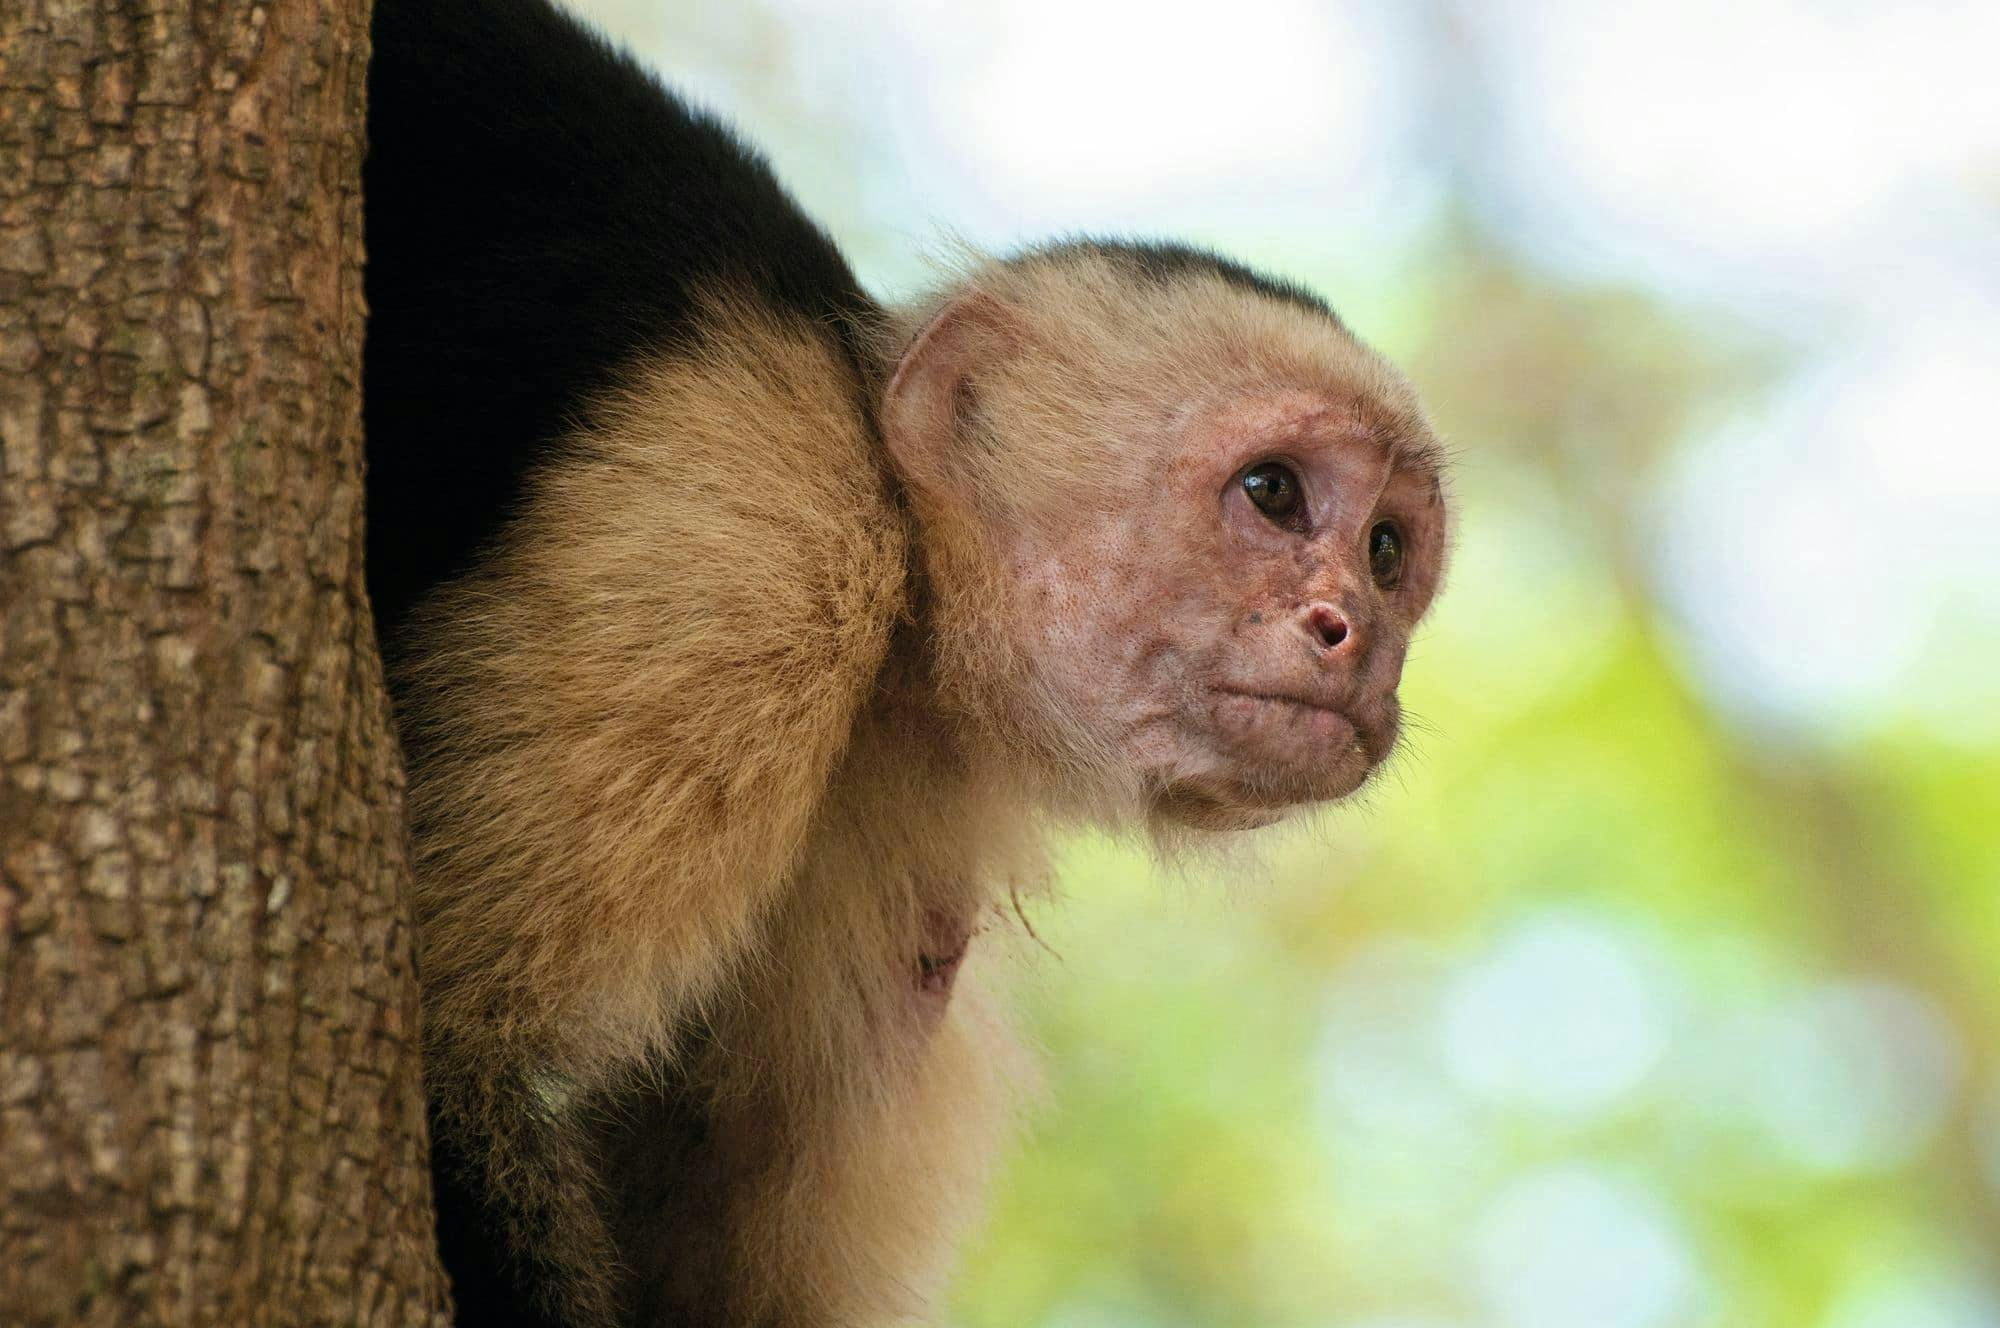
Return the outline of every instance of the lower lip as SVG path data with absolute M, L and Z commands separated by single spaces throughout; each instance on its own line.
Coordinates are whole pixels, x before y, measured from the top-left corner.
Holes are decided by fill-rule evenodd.
M 1257 693 L 1225 688 L 1216 688 L 1217 694 L 1227 699 L 1240 700 L 1328 714 L 1339 715 L 1340 711 L 1334 706 L 1277 694 Z
M 1351 743 L 1355 735 L 1352 723 L 1339 713 L 1319 707 L 1301 706 L 1301 710 L 1308 715 L 1308 728 L 1314 740 L 1329 745 Z
M 1352 738 L 1354 734 L 1353 724 L 1340 712 L 1330 707 L 1288 697 L 1218 689 L 1224 703 L 1243 702 L 1262 708 L 1275 708 L 1307 717 L 1313 738 L 1329 741 Z

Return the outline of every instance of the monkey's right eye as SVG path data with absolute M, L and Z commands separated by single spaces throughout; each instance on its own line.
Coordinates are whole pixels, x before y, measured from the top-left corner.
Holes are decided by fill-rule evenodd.
M 1244 475 L 1242 483 L 1245 493 L 1256 508 L 1274 521 L 1287 522 L 1297 514 L 1300 506 L 1302 487 L 1293 471 L 1280 463 L 1266 462 L 1253 467 Z

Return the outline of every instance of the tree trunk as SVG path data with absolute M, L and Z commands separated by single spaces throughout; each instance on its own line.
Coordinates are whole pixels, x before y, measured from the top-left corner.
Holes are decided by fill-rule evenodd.
M 362 325 L 360 187 L 367 0 L 166 0 L 140 7 L 71 0 L 5 0 L 0 10 L 0 802 L 0 1323 L 39 1324 L 441 1324 L 444 1286 L 433 1255 L 397 755 L 363 588 L 358 393 Z

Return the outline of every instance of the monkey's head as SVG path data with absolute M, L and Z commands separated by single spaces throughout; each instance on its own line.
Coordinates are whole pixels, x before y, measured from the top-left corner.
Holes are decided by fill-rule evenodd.
M 919 314 L 883 399 L 882 432 L 921 522 L 935 653 L 943 689 L 1085 806 L 1131 809 L 1204 829 L 1265 825 L 1292 807 L 1351 794 L 1392 751 L 1399 728 L 1398 682 L 1411 632 L 1438 589 L 1448 536 L 1440 450 L 1408 384 L 1311 296 L 1183 248 L 1067 244 L 981 269 Z

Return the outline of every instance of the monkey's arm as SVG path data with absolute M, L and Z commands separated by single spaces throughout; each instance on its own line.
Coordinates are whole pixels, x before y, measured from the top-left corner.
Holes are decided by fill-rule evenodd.
M 803 326 L 736 307 L 711 318 L 707 352 L 645 365 L 536 476 L 524 507 L 479 568 L 429 601 L 411 638 L 419 647 L 397 671 L 413 768 L 411 817 L 417 851 L 427 1038 L 442 1099 L 529 1065 L 577 1091 L 663 1044 L 677 1021 L 721 979 L 785 877 L 859 706 L 873 684 L 902 602 L 904 528 L 855 405 L 853 372 L 832 345 Z

